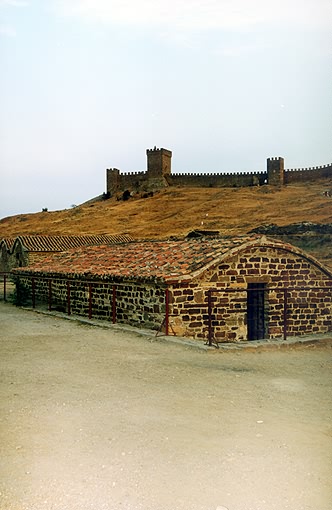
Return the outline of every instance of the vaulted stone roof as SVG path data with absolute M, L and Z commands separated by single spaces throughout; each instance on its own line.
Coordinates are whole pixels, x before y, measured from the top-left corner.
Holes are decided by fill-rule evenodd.
M 61 252 L 72 248 L 76 248 L 81 246 L 100 245 L 105 245 L 119 243 L 128 242 L 133 240 L 131 236 L 127 234 L 111 235 L 102 234 L 98 235 L 76 235 L 78 236 L 68 235 L 55 236 L 39 235 L 24 235 L 13 238 L 9 238 L 3 239 L 8 249 L 12 251 L 17 243 L 20 243 L 24 249 L 30 252 Z
M 40 274 L 73 278 L 104 278 L 113 277 L 120 279 L 157 280 L 166 282 L 189 280 L 216 263 L 248 247 L 261 246 L 273 246 L 305 256 L 321 267 L 321 264 L 291 245 L 268 239 L 264 236 L 240 236 L 229 238 L 211 238 L 156 241 L 148 241 L 132 242 L 116 245 L 83 247 L 47 257 L 46 259 L 27 268 L 16 269 L 15 272 L 31 274 Z

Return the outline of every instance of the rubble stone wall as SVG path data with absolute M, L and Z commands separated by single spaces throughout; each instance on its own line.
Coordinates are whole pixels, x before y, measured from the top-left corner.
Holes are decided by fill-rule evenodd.
M 92 281 L 93 282 L 58 277 L 50 278 L 44 277 L 34 277 L 34 283 L 36 304 L 43 304 L 48 306 L 51 292 L 51 309 L 68 313 L 68 306 L 70 306 L 70 313 L 88 317 L 90 306 L 93 318 L 102 319 L 112 321 L 114 316 L 116 322 L 129 324 L 135 326 L 156 329 L 160 328 L 165 316 L 165 288 L 158 285 L 132 282 L 124 283 Z M 19 275 L 20 284 L 26 286 L 32 303 L 32 278 L 25 275 Z M 51 291 L 49 285 L 51 280 Z
M 287 290 L 287 336 L 317 333 L 325 333 L 332 330 L 332 280 L 317 266 L 302 256 L 283 250 L 278 250 L 266 247 L 258 247 L 244 251 L 202 274 L 200 278 L 187 284 L 174 285 L 170 294 L 170 323 L 177 334 L 207 339 L 209 327 L 208 304 L 208 290 L 212 288 L 216 291 L 211 293 L 212 311 L 212 329 L 214 338 L 218 341 L 236 342 L 248 339 L 247 284 L 265 284 L 265 307 L 266 337 L 275 338 L 283 336 L 284 320 L 285 286 L 292 290 Z

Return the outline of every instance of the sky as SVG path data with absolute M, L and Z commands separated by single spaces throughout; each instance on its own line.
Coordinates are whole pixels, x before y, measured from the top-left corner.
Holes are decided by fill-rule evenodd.
M 300 168 L 332 163 L 332 5 L 330 0 L 156 0 L 0 0 L 0 218 L 17 214 L 71 208 L 106 191 L 106 168 L 118 168 L 124 172 L 146 170 L 146 149 L 156 146 L 172 150 L 172 172 L 215 173 L 265 170 L 267 157 L 283 156 L 286 168 Z

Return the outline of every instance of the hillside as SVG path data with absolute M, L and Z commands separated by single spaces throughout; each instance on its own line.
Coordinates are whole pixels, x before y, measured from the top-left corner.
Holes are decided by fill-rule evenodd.
M 285 225 L 299 222 L 332 223 L 332 198 L 323 194 L 332 187 L 332 180 L 323 180 L 319 182 L 284 186 L 282 189 L 271 186 L 244 188 L 167 188 L 147 198 L 137 195 L 125 201 L 114 198 L 81 205 L 71 209 L 59 211 L 17 215 L 0 220 L 0 239 L 25 234 L 98 234 L 103 233 L 114 234 L 127 232 L 135 238 L 147 238 L 154 239 L 185 235 L 190 231 L 196 229 L 205 229 L 218 230 L 223 235 L 241 234 L 265 224 Z M 313 254 L 330 263 L 330 238 L 328 243 L 313 242 Z M 310 244 L 304 248 L 311 250 Z

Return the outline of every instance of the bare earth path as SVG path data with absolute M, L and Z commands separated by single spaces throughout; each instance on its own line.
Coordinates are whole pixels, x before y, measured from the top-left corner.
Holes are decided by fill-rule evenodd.
M 18 309 L 8 304 L 0 303 L 0 345 L 1 367 L 0 403 L 0 510 L 215 510 L 219 507 L 236 510 L 332 510 L 332 351 L 329 346 L 267 352 L 205 352 L 158 341 L 129 332 L 98 328 Z

